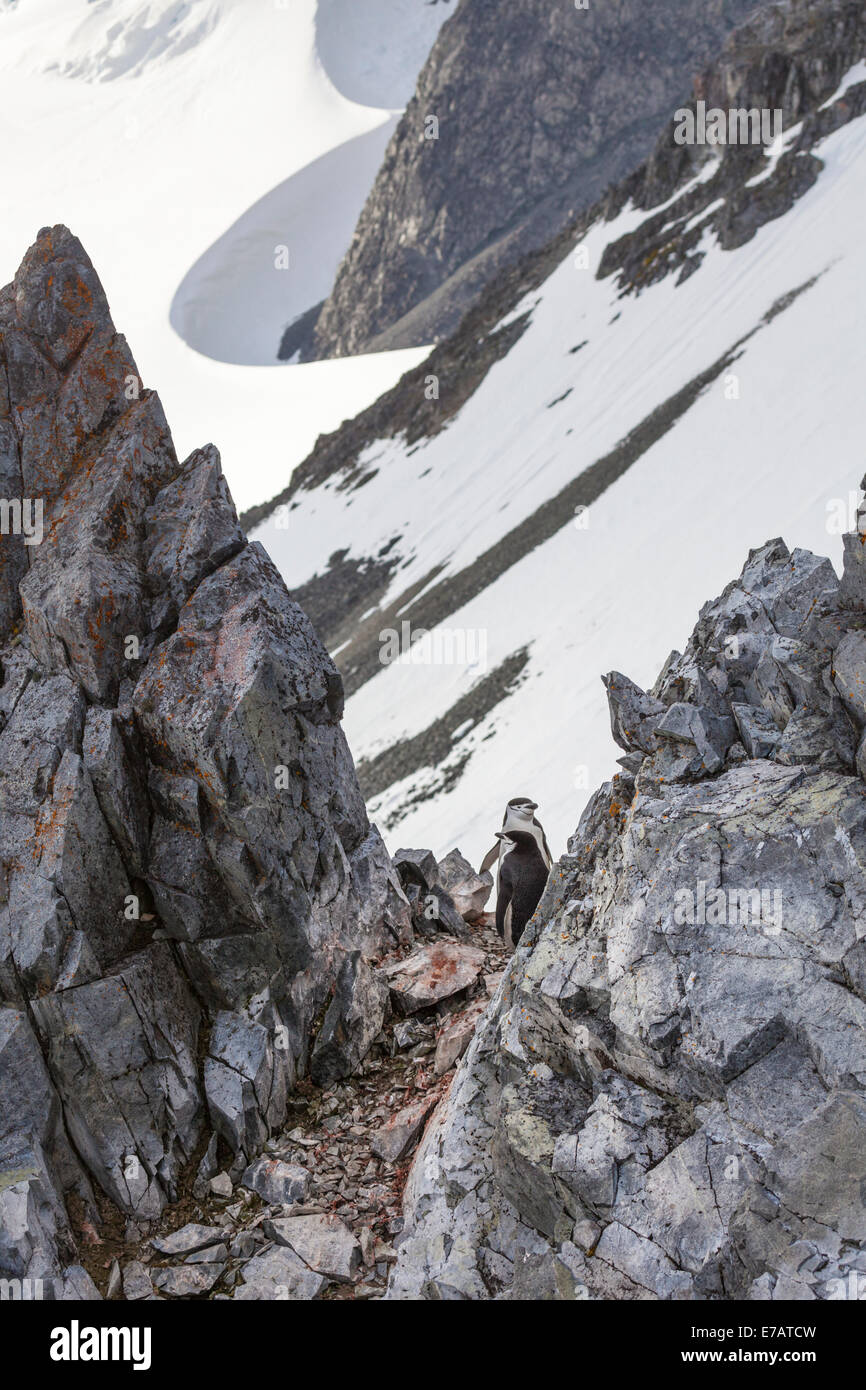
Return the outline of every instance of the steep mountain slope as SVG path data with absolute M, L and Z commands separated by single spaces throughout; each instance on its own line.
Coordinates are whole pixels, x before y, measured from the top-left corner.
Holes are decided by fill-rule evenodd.
M 556 850 L 570 831 L 576 799 L 608 774 L 614 752 L 596 673 L 628 656 L 634 677 L 648 682 L 675 635 L 689 632 L 699 592 L 720 587 L 747 547 L 781 528 L 792 543 L 838 557 L 858 471 L 852 464 L 864 429 L 859 381 L 864 367 L 858 288 L 866 278 L 861 234 L 866 161 L 864 5 L 830 0 L 825 4 L 773 6 L 736 34 L 698 86 L 710 101 L 723 92 L 726 105 L 782 108 L 785 132 L 771 148 L 679 146 L 669 125 L 651 159 L 574 226 L 495 284 L 454 336 L 364 414 L 318 445 L 269 515 L 262 508 L 248 518 L 318 626 L 347 679 L 347 724 L 373 810 L 390 838 L 482 855 L 502 802 L 514 794 L 533 794 Z M 405 623 L 434 634 L 410 659 L 393 661 L 384 633 Z
M 623 176 L 645 156 L 672 104 L 687 91 L 695 70 L 714 55 L 727 33 L 754 8 L 754 0 L 715 0 L 697 7 L 689 0 L 672 0 L 650 7 L 633 0 L 579 7 L 568 0 L 516 0 L 504 6 L 495 0 L 463 0 L 453 18 L 445 25 L 419 78 L 417 91 L 393 136 L 328 299 L 317 322 L 309 356 L 343 355 L 373 348 L 407 346 L 439 340 L 455 328 L 464 311 L 495 272 L 551 238 L 575 212 L 587 208 L 610 182 Z
M 189 0 L 22 0 L 0 10 L 0 121 L 4 127 L 3 216 L 0 220 L 0 282 L 10 279 L 36 227 L 65 221 L 75 226 L 95 257 L 119 317 L 136 325 L 139 358 L 145 375 L 159 376 L 181 450 L 188 453 L 206 433 L 220 438 L 228 478 L 241 506 L 270 495 L 319 435 L 369 403 L 419 357 L 373 356 L 333 369 L 278 370 L 277 349 L 285 325 L 326 294 L 392 130 L 395 98 L 409 89 L 448 7 L 415 0 L 378 0 L 365 6 L 369 39 L 364 52 L 340 47 L 333 29 L 339 5 L 318 6 L 315 0 Z M 361 105 L 351 83 L 356 72 L 367 96 L 380 93 L 373 105 Z M 287 247 L 288 269 L 277 268 L 278 247 Z M 376 57 L 384 35 L 389 53 Z
M 405 1230 L 390 1288 L 391 1298 L 798 1300 L 861 1298 L 866 1231 L 862 1157 L 866 1140 L 866 983 L 863 926 L 866 903 L 866 666 L 863 516 L 847 544 L 842 585 L 828 561 L 773 540 L 750 555 L 740 577 L 703 608 L 691 641 L 646 694 L 614 671 L 607 679 L 612 724 L 632 770 L 601 787 L 588 805 L 452 1087 L 424 1138 L 407 1185 Z

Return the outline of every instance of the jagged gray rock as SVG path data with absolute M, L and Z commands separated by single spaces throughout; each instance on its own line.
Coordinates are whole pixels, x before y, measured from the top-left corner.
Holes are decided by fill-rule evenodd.
M 222 1228 L 209 1226 L 198 1223 L 189 1223 L 185 1226 L 165 1237 L 154 1238 L 151 1242 L 152 1247 L 158 1254 L 166 1256 L 175 1255 L 188 1256 L 219 1244 L 222 1236 Z
M 347 956 L 338 974 L 332 999 L 316 1039 L 311 1061 L 311 1075 L 317 1085 L 327 1086 L 357 1070 L 381 1029 L 389 1009 L 389 991 L 387 986 L 364 961 L 360 951 Z
M 437 1038 L 433 1067 L 434 1075 L 439 1076 L 444 1075 L 464 1053 L 471 1042 L 475 1029 L 486 1006 L 486 1001 L 477 1001 L 453 1019 L 446 1023 Z
M 289 1246 L 275 1245 L 252 1258 L 242 1268 L 243 1284 L 234 1291 L 234 1299 L 249 1300 L 274 1300 L 311 1301 L 329 1284 L 327 1278 L 311 1270 Z
M 153 1275 L 153 1282 L 156 1287 L 171 1297 L 187 1298 L 205 1294 L 211 1290 L 225 1270 L 224 1263 L 197 1263 L 163 1268 L 155 1271 Z
M 480 949 L 454 942 L 443 941 L 416 950 L 412 954 L 385 967 L 382 972 L 388 984 L 393 1002 L 399 1011 L 407 1015 L 419 1012 L 468 988 L 476 979 L 484 964 L 484 953 Z
M 43 505 L 42 542 L 3 536 L 0 561 L 0 1272 L 52 1279 L 59 1296 L 81 1297 L 82 1280 L 71 1269 L 77 1243 L 64 1203 L 75 1192 L 86 1222 L 98 1222 L 93 1182 L 127 1215 L 147 1222 L 171 1202 L 209 1124 L 234 1153 L 232 1172 L 240 1174 L 284 1117 L 288 1092 L 309 1070 L 312 1028 L 346 959 L 369 963 L 411 939 L 411 912 L 377 830 L 369 824 L 342 729 L 342 682 L 332 662 L 262 548 L 246 542 L 212 444 L 178 461 L 158 397 L 145 387 L 125 340 L 116 333 L 98 276 L 78 241 L 63 226 L 43 230 L 0 300 L 0 483 L 7 499 Z M 369 1022 L 360 1006 L 342 1020 L 349 1043 L 361 1056 Z M 201 1267 L 161 1279 L 172 1294 L 206 1278 Z
M 438 1095 L 428 1092 L 391 1117 L 372 1140 L 371 1149 L 374 1154 L 389 1164 L 397 1163 L 410 1152 L 428 1117 L 436 1106 Z
M 458 909 L 445 882 L 445 877 L 454 874 L 453 862 L 443 870 L 446 860 L 441 866 L 429 849 L 398 849 L 392 861 L 412 910 L 414 927 L 420 934 L 435 935 L 439 928 L 457 936 L 465 936 L 462 914 Z
M 150 1298 L 154 1291 L 152 1282 L 145 1265 L 139 1261 L 129 1261 L 122 1270 L 122 1285 L 124 1299 L 128 1301 L 137 1301 Z
M 313 1215 L 279 1218 L 265 1222 L 265 1234 L 280 1245 L 289 1247 L 313 1271 L 337 1282 L 350 1283 L 361 1262 L 361 1250 L 358 1242 L 350 1229 L 335 1216 Z
M 488 871 L 478 874 L 456 847 L 438 865 L 440 882 L 451 897 L 456 910 L 466 922 L 473 923 L 481 918 L 493 887 L 493 877 Z
M 269 1204 L 284 1205 L 302 1201 L 309 1191 L 310 1175 L 304 1167 L 274 1159 L 260 1158 L 248 1167 L 242 1177 L 242 1186 L 258 1194 Z
M 866 1142 L 866 1004 L 863 929 L 866 911 L 866 789 L 854 761 L 860 724 L 864 607 L 853 607 L 854 582 L 839 584 L 829 562 L 773 540 L 750 556 L 740 578 L 703 609 L 685 654 L 673 653 L 649 696 L 619 676 L 607 680 L 613 728 L 638 765 L 595 793 L 549 882 L 529 940 L 522 944 L 417 1152 L 405 1193 L 405 1229 L 387 1296 L 404 1298 L 705 1299 L 840 1298 L 866 1259 L 862 1156 Z M 715 756 L 692 756 L 672 780 L 671 733 L 698 752 L 698 728 Z M 744 743 L 730 743 L 735 722 Z

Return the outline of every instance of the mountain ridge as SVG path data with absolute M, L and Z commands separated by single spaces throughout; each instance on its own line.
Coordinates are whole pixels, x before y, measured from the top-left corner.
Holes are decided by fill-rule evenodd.
M 466 316 L 459 330 L 369 410 L 323 439 L 274 502 L 244 515 L 308 610 L 344 674 L 363 784 L 386 831 L 447 847 L 445 819 L 432 826 L 417 809 L 448 784 L 458 838 L 481 849 L 482 833 L 470 827 L 482 811 L 481 749 L 490 733 L 484 764 L 498 785 L 492 754 L 517 705 L 498 676 L 482 686 L 483 671 L 425 672 L 441 694 L 421 695 L 427 723 L 418 718 L 408 674 L 381 668 L 381 633 L 408 620 L 411 629 L 484 627 L 497 646 L 489 668 L 502 674 L 513 654 L 535 641 L 528 610 L 511 646 L 491 595 L 504 583 L 519 593 L 519 575 L 546 546 L 582 567 L 565 540 L 581 506 L 588 523 L 661 448 L 677 449 L 720 392 L 742 392 L 744 365 L 760 357 L 762 378 L 716 422 L 717 448 L 740 414 L 749 413 L 754 434 L 735 448 L 755 452 L 760 430 L 788 429 L 775 404 L 775 368 L 762 339 L 775 339 L 777 319 L 818 315 L 845 248 L 820 254 L 823 231 L 798 250 L 793 218 L 814 219 L 841 191 L 849 154 L 825 168 L 824 148 L 844 137 L 858 150 L 864 91 L 862 6 L 836 3 L 816 7 L 775 7 L 733 35 L 716 63 L 701 76 L 692 101 L 722 98 L 743 107 L 765 102 L 784 111 L 785 130 L 775 146 L 679 146 L 672 116 L 648 160 L 546 246 L 501 276 Z M 803 454 L 799 495 L 812 509 L 803 541 L 817 547 L 825 523 L 814 490 L 822 485 Z M 598 716 L 591 710 L 592 688 L 583 684 L 579 741 L 592 743 L 592 769 L 601 777 Z M 725 274 L 753 275 L 754 310 L 744 298 L 733 315 L 722 296 Z M 534 676 L 560 692 L 569 688 L 563 647 Z M 847 413 L 840 419 L 836 490 L 826 484 L 826 504 L 851 489 L 842 469 Z M 820 402 L 806 380 L 799 396 L 806 433 L 814 429 Z M 428 761 L 424 746 L 442 748 L 442 724 L 456 731 L 453 754 Z M 854 226 L 856 194 L 849 181 L 844 219 Z M 558 774 L 555 796 L 565 818 L 569 791 Z M 639 332 L 654 345 L 646 366 L 639 365 Z M 473 715 L 468 739 L 456 714 L 468 703 Z M 672 322 L 664 328 L 648 320 L 650 302 Z M 668 370 L 682 334 L 694 345 Z M 739 519 L 720 498 L 728 537 Z M 391 706 L 387 729 L 373 717 L 381 701 Z M 636 374 L 659 381 L 637 399 Z M 469 773 L 465 798 L 453 771 L 459 762 Z M 380 782 L 386 762 L 396 776 L 389 789 Z M 417 504 L 404 489 L 417 474 Z M 550 760 L 531 734 L 536 759 Z M 773 516 L 767 474 L 765 516 Z M 550 799 L 543 779 L 535 796 Z M 532 484 L 521 474 L 532 459 Z
M 359 219 L 355 234 L 313 331 L 313 346 L 301 356 L 318 357 L 437 342 L 456 328 L 462 314 L 496 272 L 550 239 L 560 227 L 633 166 L 650 147 L 657 121 L 728 31 L 753 8 L 751 0 L 706 4 L 699 12 L 679 2 L 651 10 L 629 2 L 583 9 L 528 0 L 504 10 L 489 0 L 465 0 L 440 32 Z M 429 139 L 429 121 L 436 120 L 435 138 Z M 479 65 L 487 70 L 486 80 L 478 82 Z

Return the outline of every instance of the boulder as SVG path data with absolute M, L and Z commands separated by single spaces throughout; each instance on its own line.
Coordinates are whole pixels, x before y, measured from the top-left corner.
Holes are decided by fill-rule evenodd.
M 265 1025 L 232 1011 L 221 1011 L 215 1018 L 210 1040 L 209 1053 L 204 1065 L 205 1088 L 212 1122 L 216 1131 L 224 1137 L 235 1153 L 249 1154 L 257 1152 L 284 1113 L 289 1079 L 287 1048 L 278 1046 L 281 1038 Z
M 216 1175 L 218 1170 L 217 1156 L 218 1146 L 218 1137 L 215 1132 L 211 1136 L 204 1154 L 199 1164 L 193 1186 L 193 1196 L 199 1201 L 203 1200 L 209 1189 L 209 1185 Z
M 177 1265 L 154 1270 L 152 1276 L 153 1285 L 169 1296 L 181 1298 L 197 1297 L 208 1293 L 215 1285 L 225 1270 L 225 1263 L 202 1263 Z
M 393 862 L 396 872 L 404 882 L 415 882 L 428 891 L 436 886 L 440 886 L 439 866 L 432 852 L 426 849 L 398 849 L 393 856 Z
M 433 1068 L 435 1075 L 440 1076 L 445 1074 L 465 1053 L 474 1034 L 475 1029 L 487 1006 L 487 997 L 478 1001 L 452 1019 L 444 1026 L 437 1039 Z
M 707 707 L 680 702 L 670 705 L 654 725 L 654 733 L 661 738 L 693 745 L 696 749 L 703 768 L 708 772 L 718 771 L 723 765 L 726 753 L 734 739 L 734 725 L 731 717 L 720 717 Z
M 612 735 L 617 744 L 627 752 L 651 753 L 659 746 L 655 729 L 656 722 L 664 715 L 666 707 L 661 701 L 643 691 L 627 677 L 618 672 L 612 672 L 603 677 L 607 693 Z
M 418 949 L 404 959 L 387 966 L 382 973 L 388 984 L 395 1005 L 403 1015 L 414 1014 L 458 993 L 472 985 L 483 968 L 485 957 L 480 949 L 457 943 L 439 942 Z
M 236 1288 L 233 1296 L 235 1300 L 274 1300 L 311 1301 L 327 1287 L 328 1281 L 324 1276 L 310 1269 L 289 1246 L 277 1245 L 255 1256 L 242 1266 L 243 1284 Z
M 475 923 L 481 918 L 493 887 L 493 876 L 487 871 L 478 875 L 456 847 L 438 865 L 440 881 L 452 899 L 455 909 L 466 922 Z
M 153 1238 L 150 1243 L 154 1250 L 162 1256 L 186 1256 L 206 1249 L 219 1243 L 223 1235 L 222 1228 L 195 1223 L 189 1223 L 178 1230 L 166 1236 Z
M 153 1293 L 153 1285 L 147 1267 L 139 1261 L 132 1260 L 123 1267 L 122 1274 L 122 1280 L 123 1296 L 126 1301 L 139 1301 L 150 1297 Z
M 302 1167 L 275 1159 L 259 1158 L 242 1173 L 241 1186 L 256 1193 L 267 1203 L 273 1205 L 284 1205 L 303 1201 L 308 1193 L 310 1179 L 308 1171 Z
M 309 1268 L 331 1280 L 350 1284 L 361 1264 L 361 1247 L 350 1229 L 338 1217 L 323 1215 L 306 1215 L 268 1220 L 263 1224 L 266 1236 L 281 1245 L 291 1248 Z
M 430 850 L 399 849 L 394 856 L 394 865 L 411 908 L 415 927 L 421 934 L 430 935 L 440 929 L 460 937 L 465 935 L 464 921 L 442 879 L 439 865 Z
M 414 1147 L 428 1118 L 438 1103 L 440 1096 L 439 1090 L 426 1093 L 391 1117 L 373 1139 L 371 1145 L 372 1152 L 387 1164 L 399 1163 Z
M 743 747 L 750 758 L 768 758 L 772 756 L 779 744 L 781 737 L 779 729 L 771 714 L 762 708 L 756 708 L 750 705 L 733 702 L 731 707 Z

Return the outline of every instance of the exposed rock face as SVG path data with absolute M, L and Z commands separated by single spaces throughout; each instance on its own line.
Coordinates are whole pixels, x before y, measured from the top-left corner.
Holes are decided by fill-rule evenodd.
M 372 971 L 359 951 L 346 957 L 337 976 L 334 994 L 317 1037 L 312 1056 L 311 1073 L 316 1084 L 326 1086 L 355 1072 L 381 1029 L 389 1010 L 389 991 L 386 984 Z
M 644 158 L 672 105 L 688 91 L 693 73 L 716 52 L 726 34 L 754 8 L 752 0 L 713 0 L 697 9 L 685 0 L 649 8 L 635 0 L 578 7 L 533 0 L 504 5 L 494 0 L 466 0 L 443 27 L 396 132 L 315 329 L 313 355 L 336 355 L 429 342 L 454 331 L 464 311 L 494 273 L 550 239 L 573 213 L 589 206 L 605 188 Z
M 651 215 L 636 231 L 607 246 L 599 267 L 599 278 L 617 271 L 617 284 L 633 293 L 675 272 L 680 285 L 699 267 L 705 253 L 699 244 L 711 230 L 724 250 L 733 250 L 749 241 L 764 224 L 784 215 L 815 183 L 824 165 L 816 147 L 828 135 L 866 111 L 866 83 L 856 81 L 835 101 L 829 100 L 866 50 L 866 18 L 862 6 L 849 0 L 790 0 L 787 4 L 763 6 L 730 36 L 717 59 L 697 76 L 689 108 L 695 113 L 698 100 L 708 108 L 780 111 L 782 128 L 789 138 L 778 160 L 768 167 L 761 143 L 709 146 L 678 144 L 675 138 L 676 121 L 671 121 L 645 164 L 615 190 L 618 207 L 630 198 L 638 208 L 652 209 L 683 189 L 670 209 Z M 692 176 L 708 154 L 717 158 L 714 176 L 690 187 Z
M 126 1214 L 146 1221 L 177 1197 L 183 1174 L 210 1126 L 230 1148 L 238 1175 L 284 1118 L 287 1093 L 308 1070 L 312 1026 L 344 961 L 376 959 L 411 934 L 409 908 L 377 831 L 369 824 L 340 722 L 343 696 L 339 674 L 261 547 L 246 543 L 212 445 L 178 462 L 158 397 L 144 388 L 126 342 L 115 332 L 101 285 L 82 247 L 65 228 L 44 229 L 0 299 L 0 482 L 13 529 L 0 540 L 0 1201 L 0 1272 L 54 1278 L 75 1252 L 63 1199 L 72 1192 L 94 1220 L 94 1183 Z M 43 507 L 42 543 L 31 544 L 15 514 Z M 364 1031 L 364 1011 L 348 1002 L 343 1026 Z
M 862 774 L 866 610 L 859 596 L 859 547 L 850 543 L 842 589 L 829 562 L 773 540 L 750 556 L 740 578 L 704 609 L 684 655 L 673 653 L 649 694 L 617 675 L 607 677 L 612 723 L 627 769 L 593 796 L 442 1106 L 428 1128 L 406 1188 L 406 1231 L 390 1286 L 390 1298 L 826 1299 L 843 1297 L 866 1260 L 866 1208 L 863 1200 L 866 1142 L 866 794 Z

